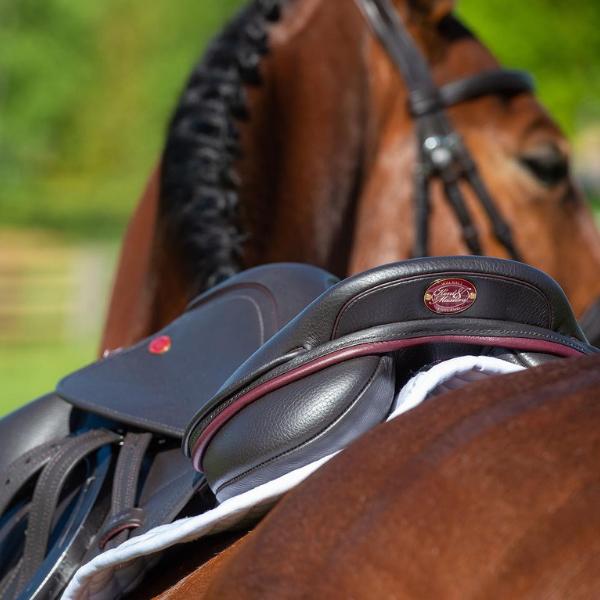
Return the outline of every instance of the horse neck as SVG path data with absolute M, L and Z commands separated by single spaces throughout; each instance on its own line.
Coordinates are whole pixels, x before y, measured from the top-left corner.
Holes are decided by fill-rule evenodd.
M 158 165 L 152 173 L 125 233 L 116 272 L 99 350 L 100 357 L 107 350 L 129 346 L 164 326 L 184 310 L 191 292 L 180 266 L 182 261 L 165 240 L 165 230 L 158 217 L 160 168 Z
M 306 1 L 289 3 L 283 20 L 271 30 L 271 51 L 261 66 L 263 85 L 250 90 L 250 120 L 240 129 L 244 156 L 239 164 L 243 218 L 251 237 L 246 249 L 245 262 L 249 265 L 282 260 L 308 262 L 341 274 L 346 272 L 352 236 L 355 201 L 363 166 L 367 118 L 367 75 L 363 52 L 366 29 L 360 14 L 352 3 Z

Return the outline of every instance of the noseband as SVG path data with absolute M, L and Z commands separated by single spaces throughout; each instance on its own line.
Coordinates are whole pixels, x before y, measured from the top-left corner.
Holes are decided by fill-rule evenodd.
M 482 179 L 471 155 L 460 136 L 452 125 L 444 109 L 487 94 L 513 95 L 534 90 L 532 77 L 524 71 L 500 69 L 489 70 L 440 86 L 434 82 L 426 60 L 389 0 L 356 0 L 370 26 L 406 83 L 409 94 L 409 112 L 414 119 L 419 152 L 415 173 L 415 239 L 413 253 L 415 257 L 428 256 L 428 217 L 430 210 L 429 186 L 436 176 L 442 181 L 447 198 L 460 224 L 463 238 L 470 252 L 477 255 L 482 253 L 479 237 L 459 186 L 460 180 L 468 183 L 489 218 L 495 237 L 514 260 L 522 260 L 514 244 L 511 229 L 500 213 Z

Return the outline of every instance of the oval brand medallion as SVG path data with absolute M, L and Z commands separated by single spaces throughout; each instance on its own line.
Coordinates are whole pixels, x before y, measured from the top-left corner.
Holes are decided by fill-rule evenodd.
M 172 344 L 171 339 L 168 335 L 164 335 L 152 339 L 148 345 L 148 349 L 150 353 L 155 354 L 163 354 L 169 351 Z
M 477 293 L 475 286 L 469 281 L 461 278 L 450 278 L 436 281 L 427 288 L 424 297 L 424 302 L 428 309 L 439 314 L 452 314 L 461 312 L 472 306 L 476 299 Z

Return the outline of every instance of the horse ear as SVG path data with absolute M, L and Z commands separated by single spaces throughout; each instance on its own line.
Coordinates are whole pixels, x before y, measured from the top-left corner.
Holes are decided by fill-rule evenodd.
M 455 7 L 456 1 L 454 0 L 409 0 L 409 4 L 412 11 L 417 15 L 433 23 L 437 23 L 453 11 Z

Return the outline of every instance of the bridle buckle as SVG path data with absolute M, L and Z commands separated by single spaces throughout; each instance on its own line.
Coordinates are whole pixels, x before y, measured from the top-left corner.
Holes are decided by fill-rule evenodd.
M 424 162 L 430 175 L 436 173 L 440 175 L 444 180 L 454 180 L 460 178 L 463 174 L 464 170 L 460 159 L 461 155 L 461 140 L 457 133 L 453 132 L 446 134 L 435 134 L 429 135 L 422 141 L 422 150 Z

